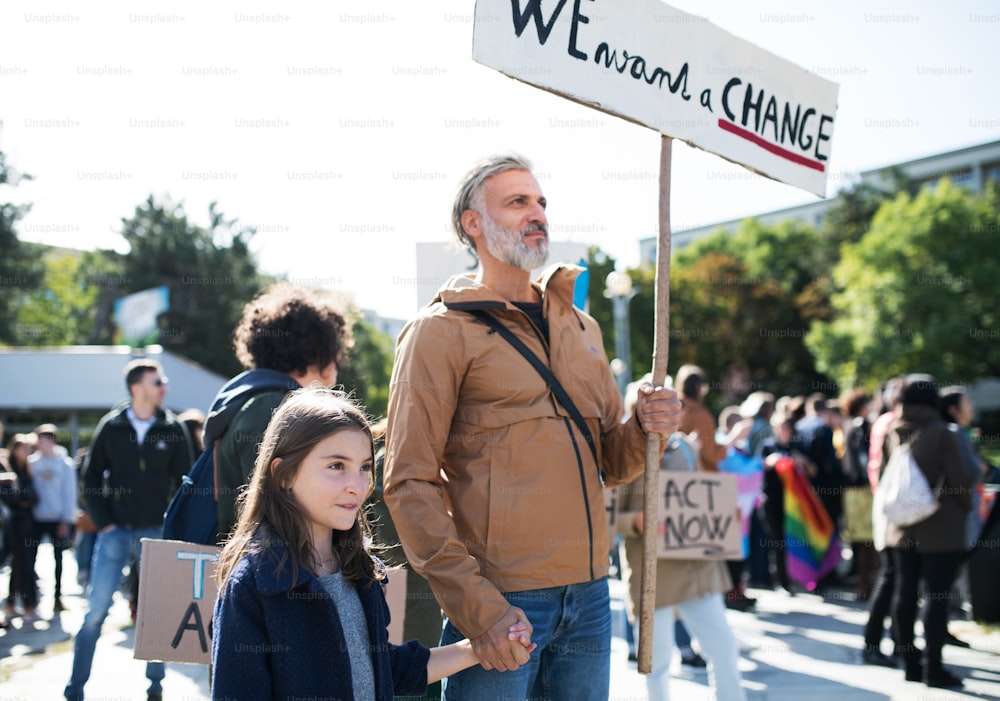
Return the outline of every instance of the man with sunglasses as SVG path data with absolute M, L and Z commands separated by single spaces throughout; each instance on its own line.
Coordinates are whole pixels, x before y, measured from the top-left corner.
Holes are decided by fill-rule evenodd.
M 91 570 L 87 612 L 75 642 L 72 676 L 64 692 L 66 699 L 82 699 L 84 686 L 89 678 L 96 645 L 105 619 L 121 581 L 123 568 L 137 558 L 141 537 L 160 538 L 165 508 L 194 460 L 187 429 L 163 404 L 167 389 L 167 380 L 159 363 L 146 359 L 136 359 L 125 368 L 125 381 L 131 398 L 105 415 L 96 429 L 83 470 L 83 494 L 87 510 L 98 529 Z M 146 675 L 149 680 L 148 700 L 159 701 L 162 695 L 161 685 L 165 671 L 163 662 L 148 662 Z

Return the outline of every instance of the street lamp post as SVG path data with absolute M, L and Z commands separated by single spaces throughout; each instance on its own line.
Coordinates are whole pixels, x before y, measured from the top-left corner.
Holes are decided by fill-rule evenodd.
M 617 357 L 612 361 L 612 369 L 615 375 L 620 395 L 624 397 L 627 386 L 631 380 L 630 343 L 628 303 L 635 296 L 636 291 L 629 276 L 623 272 L 613 271 L 606 276 L 604 296 L 612 301 L 615 332 L 615 352 Z

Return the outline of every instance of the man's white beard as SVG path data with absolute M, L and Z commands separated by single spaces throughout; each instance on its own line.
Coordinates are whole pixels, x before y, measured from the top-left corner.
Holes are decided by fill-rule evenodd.
M 524 241 L 523 236 L 526 232 L 538 229 L 544 230 L 544 225 L 529 225 L 520 232 L 500 226 L 491 219 L 488 214 L 482 213 L 482 227 L 487 248 L 494 257 L 507 264 L 530 272 L 545 265 L 548 259 L 549 251 L 548 240 L 540 241 L 537 247 L 532 247 Z

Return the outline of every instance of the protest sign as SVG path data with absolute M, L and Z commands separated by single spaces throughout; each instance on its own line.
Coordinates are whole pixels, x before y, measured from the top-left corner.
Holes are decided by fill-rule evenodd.
M 709 559 L 738 560 L 743 558 L 741 533 L 737 497 L 737 480 L 735 475 L 722 473 L 661 471 L 659 483 L 660 495 L 657 525 L 657 557 L 669 559 Z
M 507 75 L 597 109 L 646 126 L 740 164 L 752 170 L 824 197 L 839 86 L 695 16 L 653 0 L 476 0 L 472 58 Z
M 136 625 L 134 655 L 137 659 L 206 664 L 211 663 L 211 622 L 216 595 L 215 568 L 221 549 L 213 546 L 196 545 L 191 543 L 143 538 L 141 551 L 139 595 Z

